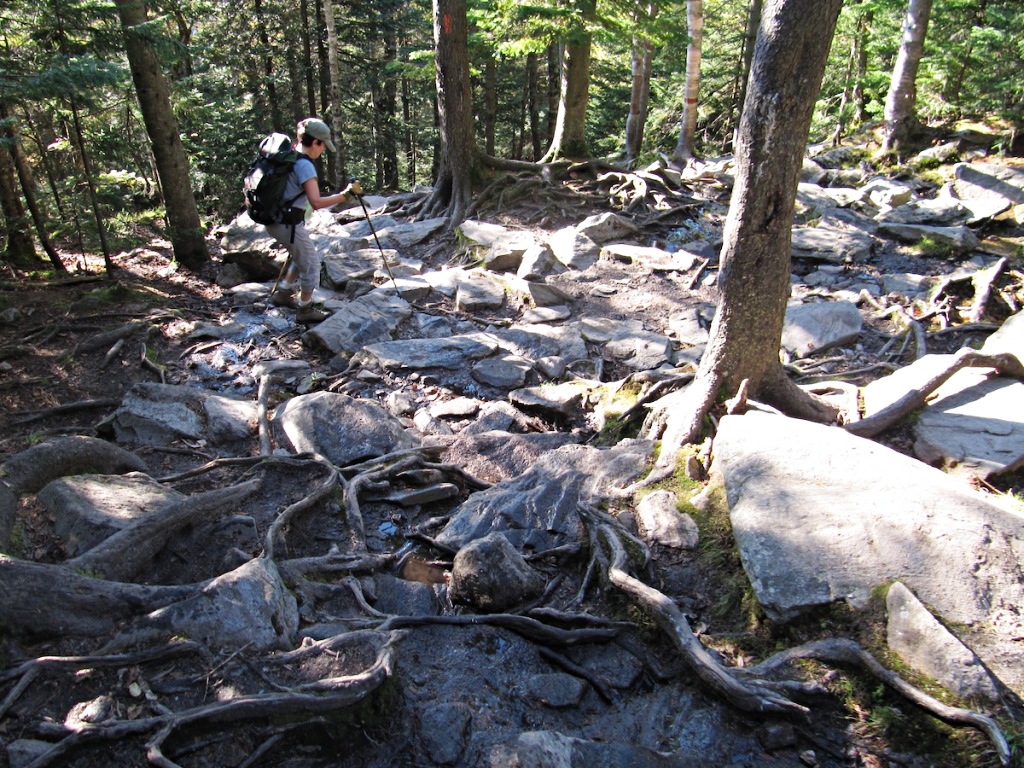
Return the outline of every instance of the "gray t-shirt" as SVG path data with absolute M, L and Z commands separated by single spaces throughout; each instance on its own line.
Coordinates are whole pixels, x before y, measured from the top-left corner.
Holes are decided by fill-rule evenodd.
M 295 164 L 287 182 L 284 192 L 284 199 L 289 200 L 293 197 L 298 196 L 291 206 L 298 208 L 304 208 L 307 202 L 307 198 L 303 191 L 303 185 L 306 180 L 317 177 L 317 171 L 312 161 L 306 157 L 301 157 Z

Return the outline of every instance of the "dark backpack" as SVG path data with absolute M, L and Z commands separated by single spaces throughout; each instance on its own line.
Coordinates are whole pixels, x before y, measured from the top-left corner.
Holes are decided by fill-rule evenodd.
M 271 133 L 260 142 L 258 155 L 244 177 L 245 210 L 254 222 L 262 224 L 295 224 L 302 220 L 303 210 L 291 207 L 302 193 L 286 200 L 284 194 L 289 176 L 302 154 L 293 148 L 290 137 L 280 133 Z

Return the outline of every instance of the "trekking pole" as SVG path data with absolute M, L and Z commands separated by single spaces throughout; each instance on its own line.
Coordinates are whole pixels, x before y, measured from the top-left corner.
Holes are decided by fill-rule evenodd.
M 271 291 L 271 295 L 276 292 L 278 287 L 290 264 L 292 259 L 291 253 L 289 253 L 279 273 Z
M 395 287 L 398 297 L 401 298 L 401 293 L 381 245 L 362 196 L 361 194 L 356 196 L 360 203 L 366 220 L 377 246 L 386 270 L 391 280 Z M 352 178 L 349 183 L 357 181 L 357 179 Z

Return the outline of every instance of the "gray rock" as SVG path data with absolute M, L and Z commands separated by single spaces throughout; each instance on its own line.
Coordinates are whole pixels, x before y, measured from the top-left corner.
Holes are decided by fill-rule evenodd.
M 459 310 L 471 313 L 500 308 L 505 303 L 505 288 L 503 284 L 481 272 L 470 272 L 466 279 L 460 282 L 456 295 L 456 305 Z
M 337 465 L 342 466 L 402 449 L 416 447 L 419 441 L 403 427 L 402 423 L 376 402 L 352 398 L 339 393 L 320 392 L 293 398 L 281 404 L 275 411 L 274 424 L 283 441 L 295 452 L 309 452 L 321 454 Z
M 620 321 L 604 318 L 584 318 L 579 325 L 583 339 L 592 343 L 603 344 L 603 354 L 605 358 L 621 362 L 636 370 L 651 370 L 669 360 L 672 352 L 671 342 L 666 336 L 648 331 L 644 327 L 642 322 L 635 320 Z
M 864 261 L 870 256 L 874 243 L 871 237 L 861 233 L 820 226 L 808 228 L 794 228 L 792 235 L 792 258 L 797 259 L 809 259 L 841 264 Z
M 598 244 L 602 244 L 614 239 L 634 233 L 638 227 L 630 220 L 618 214 L 609 211 L 589 216 L 576 226 L 576 231 Z
M 487 614 L 503 612 L 541 593 L 545 585 L 545 579 L 530 567 L 516 549 L 501 532 L 495 532 L 474 540 L 460 548 L 454 559 L 448 593 L 453 603 L 468 605 Z
M 524 252 L 518 269 L 516 273 L 518 277 L 527 280 L 539 280 L 548 275 L 564 272 L 566 268 L 555 257 L 550 247 L 545 243 L 536 243 Z
M 236 650 L 245 649 L 255 651 L 290 650 L 298 627 L 298 611 L 295 599 L 282 581 L 273 561 L 257 558 L 228 573 L 216 578 L 197 595 L 149 614 L 144 623 L 155 628 L 187 636 L 217 650 Z
M 463 245 L 483 251 L 488 249 L 495 244 L 508 238 L 510 233 L 507 227 L 494 223 L 468 219 L 458 226 L 457 233 Z
M 472 720 L 472 713 L 469 707 L 462 703 L 432 702 L 422 710 L 419 717 L 420 725 L 418 732 L 422 746 L 434 765 L 449 765 L 458 762 L 464 751 Z
M 623 487 L 633 481 L 642 470 L 653 446 L 648 441 L 624 441 L 613 448 L 601 449 L 573 444 L 542 455 L 526 472 L 473 495 L 454 510 L 452 518 L 436 538 L 443 545 L 455 549 L 495 531 L 502 532 L 514 546 L 540 551 L 576 540 L 582 533 L 577 506 L 580 501 L 600 502 L 609 488 Z
M 887 644 L 904 662 L 917 671 L 934 679 L 961 699 L 982 699 L 994 703 L 999 699 L 997 686 L 976 655 L 945 628 L 912 593 L 905 585 L 897 581 L 889 589 L 886 597 L 887 623 Z
M 500 272 L 505 271 L 518 272 L 526 254 L 539 244 L 531 233 L 523 231 L 512 231 L 501 237 L 491 245 L 484 255 L 483 265 L 487 270 Z
M 106 474 L 121 474 L 134 471 L 148 473 L 149 469 L 144 461 L 135 455 L 105 440 L 83 436 L 68 436 L 55 438 L 31 447 L 10 457 L 0 468 L 0 479 L 16 494 L 35 493 L 52 480 L 67 475 L 76 475 L 88 472 Z
M 914 188 L 907 183 L 885 178 L 877 178 L 871 180 L 860 189 L 861 193 L 867 196 L 871 203 L 881 208 L 895 209 L 910 204 L 914 194 Z
M 530 296 L 536 307 L 567 306 L 571 300 L 571 296 L 561 289 L 556 286 L 545 283 L 535 282 L 530 282 L 529 285 Z
M 782 339 L 782 347 L 795 357 L 802 358 L 825 349 L 850 343 L 856 340 L 862 329 L 863 321 L 857 306 L 851 302 L 838 301 L 794 305 L 786 309 Z
M 844 599 L 859 606 L 877 585 L 896 579 L 903 581 L 947 623 L 967 625 L 971 647 L 1002 680 L 1016 690 L 1024 690 L 1024 652 L 1014 640 L 1024 628 L 1016 609 L 1024 598 L 1024 587 L 1019 578 L 1019 553 L 1024 550 L 1024 519 L 942 472 L 889 449 L 836 428 L 760 413 L 723 417 L 716 437 L 714 471 L 724 479 L 736 543 L 757 598 L 770 616 L 785 620 L 813 606 Z
M 211 442 L 215 444 L 229 444 L 249 438 L 255 434 L 258 421 L 258 405 L 254 402 L 216 395 L 210 395 L 203 404 Z
M 705 758 L 663 755 L 657 752 L 628 744 L 614 741 L 589 741 L 550 731 L 530 731 L 519 734 L 516 751 L 518 768 L 577 768 L 585 765 L 594 768 L 713 768 L 722 764 L 709 761 Z
M 510 393 L 510 400 L 516 406 L 525 411 L 538 411 L 551 416 L 566 418 L 571 418 L 579 414 L 583 396 L 591 388 L 584 383 L 574 381 L 552 386 L 542 386 L 519 389 Z
M 561 432 L 533 432 L 525 434 L 513 433 L 503 430 L 474 431 L 466 428 L 446 450 L 445 460 L 464 467 L 467 472 L 489 482 L 496 482 L 520 475 L 528 469 L 544 454 L 578 441 L 573 435 Z M 509 415 L 508 424 L 513 419 Z
M 504 390 L 509 390 L 521 387 L 525 384 L 528 375 L 532 370 L 532 362 L 520 356 L 502 353 L 485 358 L 473 364 L 471 370 L 473 379 L 485 385 Z
M 467 361 L 479 360 L 492 354 L 498 349 L 498 344 L 492 335 L 475 333 L 436 339 L 413 339 L 384 342 L 369 345 L 363 350 L 375 359 L 380 366 L 387 370 L 413 370 L 435 368 L 450 370 L 464 370 L 468 365 Z
M 126 395 L 121 405 L 108 420 L 118 442 L 139 445 L 166 445 L 176 440 L 200 440 L 206 438 L 206 425 L 199 414 L 204 412 L 203 402 L 210 396 L 209 392 L 192 387 L 151 383 L 141 383 L 133 386 Z
M 699 534 L 696 524 L 690 516 L 679 511 L 675 494 L 666 490 L 660 490 L 645 496 L 637 506 L 637 515 L 644 537 L 656 544 L 679 549 L 693 549 L 699 544 Z
M 548 245 L 555 258 L 568 269 L 583 271 L 597 263 L 600 254 L 599 247 L 591 238 L 570 226 L 561 229 L 552 234 L 548 240 Z
M 1008 318 L 995 333 L 990 336 L 982 346 L 982 351 L 988 354 L 1008 353 L 1014 355 L 1019 361 L 1024 362 L 1024 311 L 1020 311 Z
M 409 302 L 399 297 L 379 291 L 375 291 L 345 303 L 323 322 L 312 327 L 305 335 L 310 339 L 322 345 L 335 354 L 342 352 L 353 354 L 362 347 L 391 339 L 400 323 L 412 315 L 413 309 Z
M 972 368 L 959 370 L 937 390 L 914 424 L 915 441 L 914 452 L 921 460 L 931 464 L 940 463 L 952 474 L 969 478 L 987 479 L 991 476 L 1014 471 L 1024 464 L 1024 382 L 1006 377 L 993 376 L 991 370 Z
M 34 739 L 19 738 L 11 741 L 6 747 L 7 757 L 10 768 L 25 768 L 33 763 L 39 758 L 54 748 L 55 743 Z
M 346 253 L 330 254 L 323 259 L 323 270 L 326 282 L 332 287 L 341 290 L 351 281 L 364 281 L 371 278 L 381 263 L 380 251 L 375 248 L 360 248 Z M 390 249 L 385 251 L 385 255 L 391 257 L 397 257 L 397 251 Z
M 947 246 L 958 251 L 969 251 L 977 248 L 979 242 L 977 237 L 973 231 L 964 226 L 943 227 L 917 224 L 902 224 L 887 222 L 881 222 L 878 229 L 879 234 L 886 235 L 906 243 L 917 243 L 926 239 L 939 244 Z
M 612 243 L 603 246 L 600 251 L 601 257 L 618 261 L 660 272 L 669 271 L 679 271 L 683 272 L 691 270 L 698 258 L 695 254 L 682 250 L 674 252 L 669 252 L 660 248 L 624 243 Z
M 691 346 L 706 344 L 709 338 L 708 330 L 701 324 L 699 308 L 689 308 L 672 314 L 669 318 L 669 328 L 671 333 L 680 343 Z
M 1024 204 L 1024 171 L 1007 166 L 985 163 L 961 163 L 954 166 L 953 192 L 960 201 L 973 215 L 968 223 L 977 223 L 993 217 L 1015 205 Z
M 903 295 L 908 298 L 927 298 L 938 283 L 938 279 L 934 277 L 908 273 L 882 275 L 882 289 L 886 295 L 894 293 Z
M 439 614 L 439 607 L 432 591 L 428 585 L 422 583 L 400 579 L 388 574 L 377 574 L 374 580 L 375 592 L 374 609 L 390 615 L 430 616 Z
M 551 324 L 560 322 L 571 318 L 571 311 L 568 306 L 562 305 L 551 307 L 540 307 L 529 309 L 522 315 L 522 322 L 528 324 Z
M 423 241 L 445 226 L 448 220 L 442 217 L 409 222 L 391 224 L 377 231 L 378 238 L 392 242 L 396 248 L 407 248 Z
M 84 475 L 70 476 L 53 480 L 37 493 L 37 499 L 55 519 L 55 533 L 63 541 L 67 557 L 75 557 L 89 550 L 110 536 L 171 503 L 185 499 L 185 495 L 165 487 L 143 473 L 132 472 L 122 475 Z
M 969 211 L 957 200 L 947 197 L 915 201 L 894 209 L 882 212 L 875 218 L 878 222 L 886 224 L 901 224 L 928 225 L 946 227 L 964 223 L 970 216 Z
M 526 691 L 528 695 L 542 704 L 555 709 L 560 709 L 576 707 L 580 705 L 586 692 L 586 685 L 580 679 L 566 673 L 549 673 L 533 675 L 526 681 Z

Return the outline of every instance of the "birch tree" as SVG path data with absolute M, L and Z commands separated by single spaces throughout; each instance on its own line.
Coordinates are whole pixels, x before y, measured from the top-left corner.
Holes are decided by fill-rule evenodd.
M 917 92 L 916 79 L 923 53 L 931 9 L 932 0 L 909 0 L 907 11 L 902 30 L 902 38 L 884 108 L 885 129 L 882 152 L 902 152 L 917 124 L 916 110 Z

